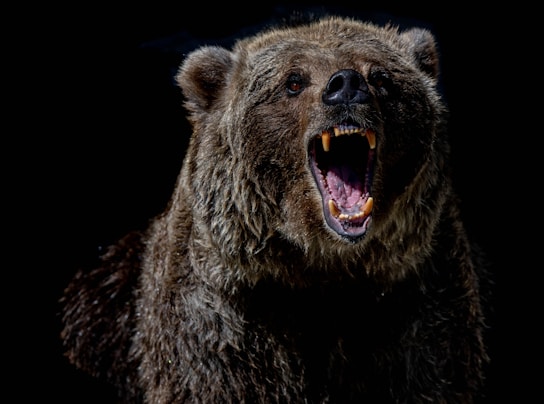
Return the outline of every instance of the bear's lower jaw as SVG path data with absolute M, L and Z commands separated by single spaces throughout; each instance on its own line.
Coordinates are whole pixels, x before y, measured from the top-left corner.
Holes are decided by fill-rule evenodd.
M 362 197 L 360 203 L 355 204 L 349 212 L 341 211 L 338 207 L 336 201 L 329 196 L 323 197 L 323 207 L 325 219 L 328 226 L 339 235 L 351 242 L 355 242 L 361 239 L 367 233 L 371 220 L 371 213 L 373 205 L 373 198 L 367 194 Z

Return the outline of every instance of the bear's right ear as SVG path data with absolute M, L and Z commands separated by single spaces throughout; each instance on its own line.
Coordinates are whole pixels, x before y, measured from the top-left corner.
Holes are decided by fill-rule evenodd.
M 225 84 L 228 73 L 231 68 L 233 60 L 231 52 L 224 48 L 216 46 L 204 46 L 190 53 L 181 65 L 175 79 L 182 90 L 186 100 L 185 104 L 189 111 L 196 112 L 204 110 L 208 111 L 218 97 L 221 87 Z

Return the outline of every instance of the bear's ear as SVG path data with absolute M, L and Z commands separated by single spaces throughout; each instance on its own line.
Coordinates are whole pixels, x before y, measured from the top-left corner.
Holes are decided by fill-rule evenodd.
M 419 28 L 412 28 L 400 34 L 401 40 L 405 43 L 407 51 L 413 55 L 416 62 L 421 70 L 428 74 L 435 79 L 439 76 L 439 58 L 437 46 L 434 36 L 432 33 L 425 29 Z
M 224 48 L 215 46 L 205 46 L 190 53 L 181 65 L 175 77 L 177 83 L 181 88 L 186 99 L 186 106 L 191 112 L 205 111 L 209 110 L 220 93 L 221 87 L 225 84 L 229 70 L 231 69 L 233 59 L 231 52 Z

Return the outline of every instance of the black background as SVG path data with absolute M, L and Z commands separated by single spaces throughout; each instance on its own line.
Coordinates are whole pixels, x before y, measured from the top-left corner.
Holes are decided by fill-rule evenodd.
M 468 230 L 487 252 L 497 282 L 494 300 L 495 314 L 490 320 L 489 344 L 492 361 L 489 369 L 488 402 L 528 402 L 538 387 L 540 357 L 536 334 L 541 318 L 536 293 L 541 266 L 530 255 L 537 257 L 540 227 L 529 189 L 538 188 L 538 160 L 532 160 L 537 132 L 524 129 L 533 102 L 524 92 L 535 83 L 533 61 L 524 55 L 535 50 L 523 28 L 533 12 L 520 5 L 477 9 L 472 3 L 357 2 L 338 1 L 326 3 L 261 2 L 250 4 L 226 2 L 219 5 L 160 2 L 126 4 L 79 3 L 69 6 L 30 6 L 13 12 L 18 21 L 5 41 L 14 53 L 5 59 L 4 66 L 13 71 L 6 82 L 11 98 L 5 112 L 9 124 L 5 139 L 5 220 L 8 225 L 6 254 L 4 352 L 14 384 L 7 387 L 22 401 L 37 397 L 57 403 L 113 402 L 113 392 L 72 368 L 61 354 L 57 298 L 77 268 L 93 263 L 100 249 L 133 228 L 139 228 L 165 207 L 178 174 L 189 133 L 181 106 L 181 95 L 172 78 L 185 53 L 207 43 L 230 46 L 235 38 L 253 32 L 272 20 L 285 17 L 294 9 L 312 9 L 385 22 L 428 27 L 436 34 L 442 58 L 442 89 L 450 108 L 456 186 L 461 196 Z

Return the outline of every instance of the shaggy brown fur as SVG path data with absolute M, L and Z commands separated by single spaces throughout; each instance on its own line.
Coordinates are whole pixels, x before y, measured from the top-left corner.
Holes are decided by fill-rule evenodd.
M 445 106 L 437 91 L 438 56 L 434 38 L 428 31 L 416 28 L 406 31 L 333 17 L 300 26 L 274 28 L 238 42 L 232 50 L 207 46 L 189 53 L 177 75 L 194 133 L 170 205 L 143 234 L 131 234 L 108 250 L 99 269 L 78 273 L 62 298 L 64 327 L 62 335 L 68 358 L 77 366 L 116 385 L 127 402 L 174 403 L 472 403 L 479 395 L 487 356 L 483 340 L 484 322 L 481 284 L 485 280 L 475 251 L 467 239 L 450 178 Z

